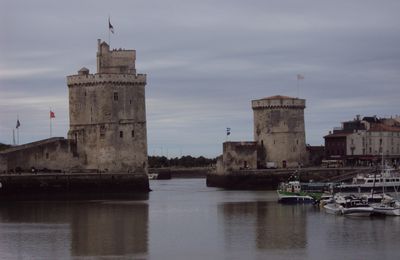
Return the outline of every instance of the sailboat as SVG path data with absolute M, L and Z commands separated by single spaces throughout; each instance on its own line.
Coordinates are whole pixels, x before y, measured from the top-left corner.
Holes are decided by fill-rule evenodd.
M 400 202 L 399 200 L 389 196 L 386 196 L 383 198 L 380 203 L 370 204 L 373 209 L 373 213 L 377 214 L 393 216 L 400 216 Z M 387 168 L 386 163 L 384 168 L 383 157 L 383 153 L 382 155 L 382 174 L 383 176 L 386 172 L 386 175 L 391 171 L 386 171 Z M 385 185 L 382 186 L 382 191 L 384 195 L 386 195 L 385 192 Z M 394 190 L 396 193 L 396 197 L 398 198 L 397 192 L 397 188 L 395 187 L 394 186 Z M 383 178 L 383 180 L 387 180 L 386 179 L 391 177 L 392 176 L 384 176 L 388 178 Z
M 373 209 L 373 213 L 385 215 L 394 216 L 400 216 L 400 203 L 399 201 L 395 199 L 390 199 L 392 200 L 384 201 L 384 200 L 380 203 L 371 205 Z

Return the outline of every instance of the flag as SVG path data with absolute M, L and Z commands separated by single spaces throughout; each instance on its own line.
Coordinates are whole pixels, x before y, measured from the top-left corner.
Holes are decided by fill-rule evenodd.
M 304 78 L 304 76 L 300 74 L 297 74 L 297 80 L 303 80 Z
M 230 135 L 231 131 L 231 128 L 226 128 L 226 132 L 227 136 Z
M 109 24 L 109 29 L 114 35 L 114 29 L 110 21 L 110 17 L 108 20 Z
M 19 119 L 17 119 L 16 128 L 17 130 L 20 126 L 20 122 Z
M 55 113 L 54 112 L 50 110 L 50 119 L 53 118 L 55 118 Z

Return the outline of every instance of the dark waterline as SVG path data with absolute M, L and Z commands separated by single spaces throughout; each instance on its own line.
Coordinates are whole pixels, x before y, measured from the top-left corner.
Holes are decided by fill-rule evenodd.
M 283 205 L 276 203 L 276 193 L 269 191 L 228 191 L 206 187 L 204 179 L 173 179 L 162 181 L 151 181 L 151 190 L 148 200 L 124 200 L 41 202 L 23 202 L 0 204 L 0 259 L 94 259 L 98 258 L 135 259 L 302 259 L 399 259 L 400 217 L 372 218 L 351 218 L 329 215 L 310 205 Z

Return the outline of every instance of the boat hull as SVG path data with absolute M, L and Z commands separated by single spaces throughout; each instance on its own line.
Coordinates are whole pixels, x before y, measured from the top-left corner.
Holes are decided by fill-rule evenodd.
M 349 208 L 343 208 L 342 210 L 342 214 L 346 216 L 370 216 L 373 212 L 373 208 L 371 207 L 351 207 Z
M 294 194 L 289 194 L 278 191 L 278 202 L 282 203 L 297 204 L 297 203 L 300 204 L 313 203 L 315 202 L 314 198 L 308 195 Z
M 400 216 L 400 208 L 386 207 L 373 207 L 373 213 L 376 214 L 392 216 Z

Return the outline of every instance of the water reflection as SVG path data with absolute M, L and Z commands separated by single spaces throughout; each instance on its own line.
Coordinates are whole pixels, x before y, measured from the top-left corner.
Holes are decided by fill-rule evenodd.
M 244 248 L 271 249 L 288 249 L 305 248 L 307 244 L 307 229 L 306 214 L 307 207 L 300 205 L 288 206 L 279 204 L 272 202 L 231 202 L 219 204 L 219 209 L 223 214 L 224 231 L 227 248 Z
M 3 204 L 0 208 L 0 250 L 2 258 L 9 256 L 21 258 L 25 257 L 59 259 L 68 256 L 78 257 L 93 256 L 134 256 L 139 257 L 148 253 L 148 202 L 134 201 L 87 201 L 83 202 L 20 202 L 13 204 Z

